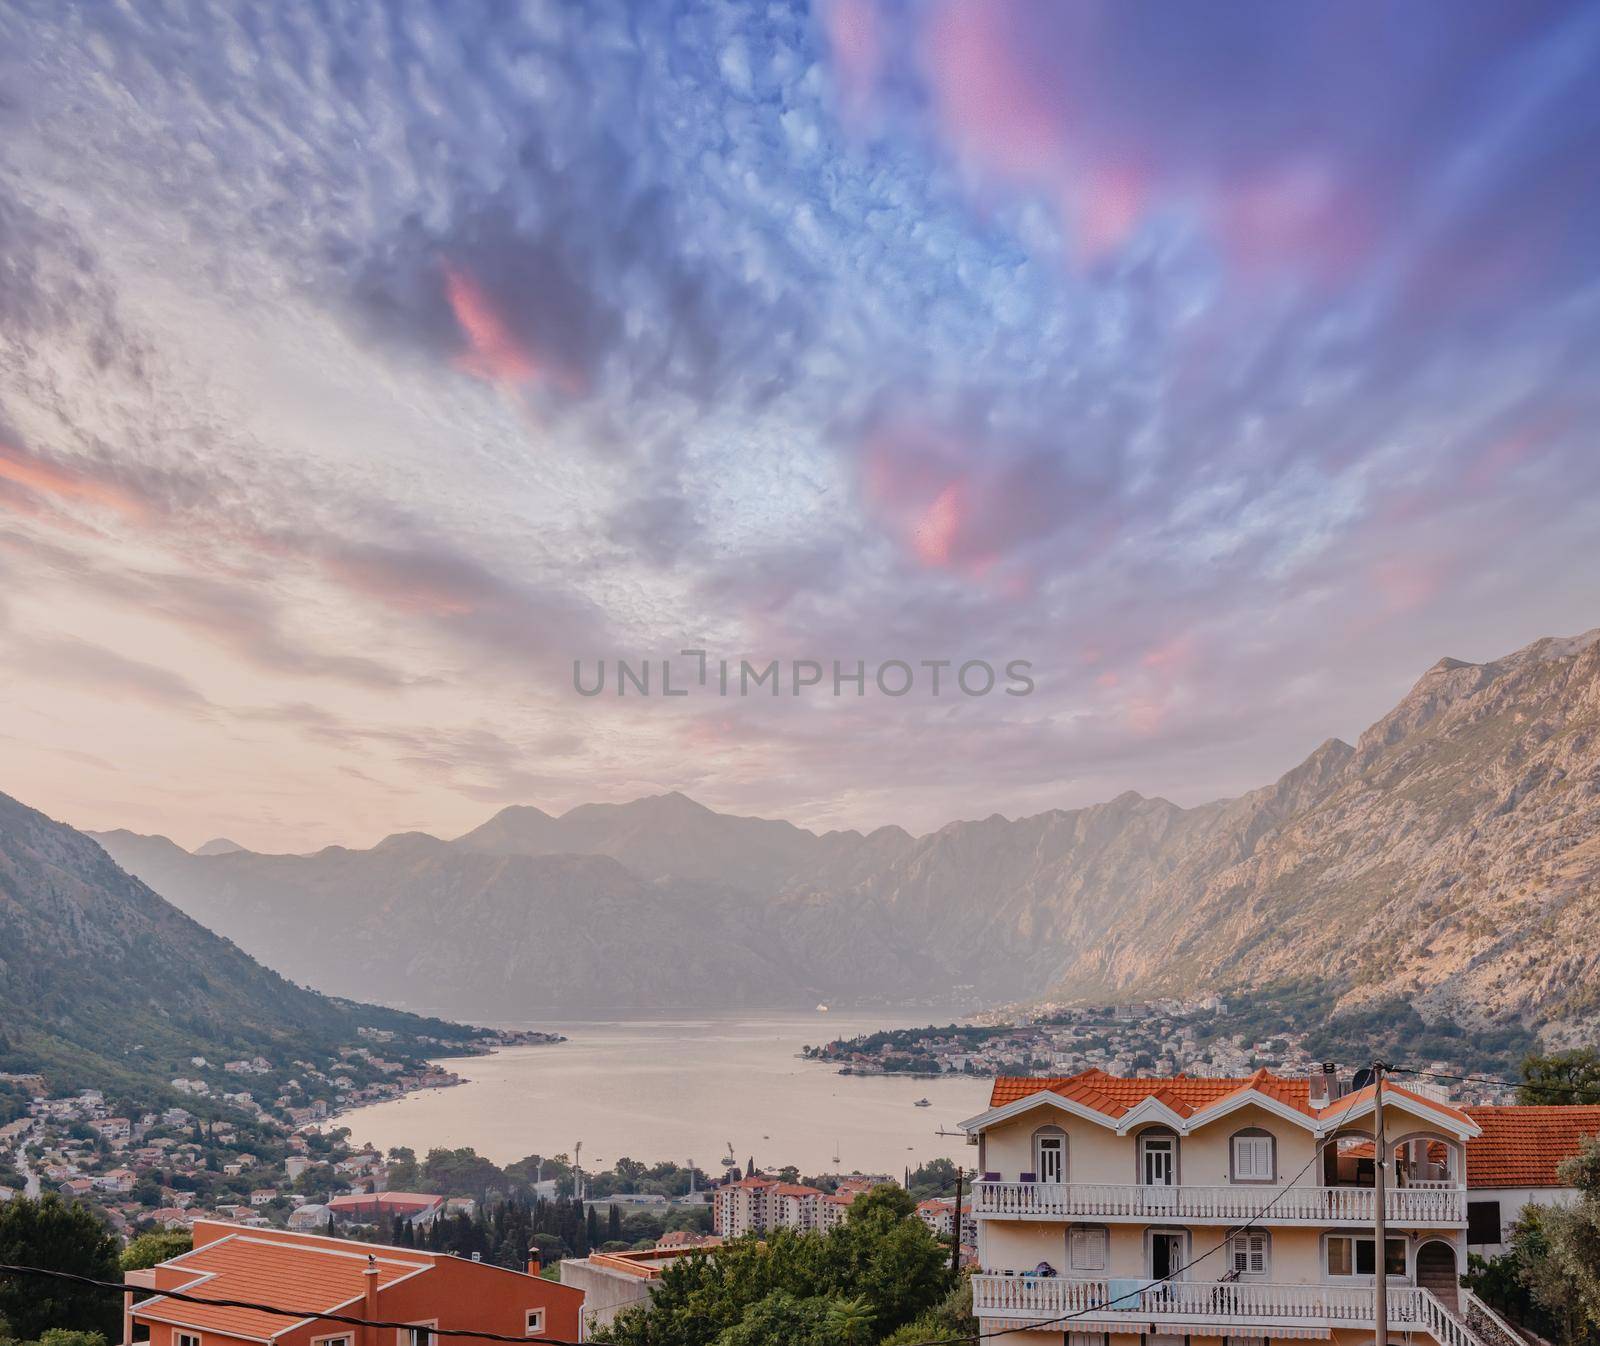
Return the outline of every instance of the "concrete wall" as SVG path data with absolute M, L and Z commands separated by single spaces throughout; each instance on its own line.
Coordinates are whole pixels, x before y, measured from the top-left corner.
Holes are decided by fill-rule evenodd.
M 587 1329 L 608 1325 L 622 1308 L 649 1301 L 653 1280 L 598 1266 L 588 1259 L 566 1259 L 559 1263 L 558 1268 L 561 1284 L 584 1292 L 583 1318 Z

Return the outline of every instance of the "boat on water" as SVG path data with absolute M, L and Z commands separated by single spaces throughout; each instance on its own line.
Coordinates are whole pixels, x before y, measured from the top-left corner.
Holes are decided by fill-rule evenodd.
M 925 1097 L 918 1100 L 914 1103 L 915 1107 L 921 1108 L 932 1107 L 930 1100 Z

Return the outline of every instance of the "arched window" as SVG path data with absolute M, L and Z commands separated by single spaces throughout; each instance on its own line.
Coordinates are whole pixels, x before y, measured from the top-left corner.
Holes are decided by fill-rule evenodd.
M 1229 1149 L 1230 1181 L 1237 1184 L 1260 1183 L 1273 1183 L 1277 1181 L 1277 1160 L 1276 1139 L 1271 1132 L 1259 1127 L 1249 1127 L 1239 1131 L 1230 1136 Z
M 1039 1183 L 1063 1184 L 1068 1181 L 1067 1135 L 1062 1128 L 1055 1126 L 1044 1126 L 1033 1132 L 1033 1167 Z

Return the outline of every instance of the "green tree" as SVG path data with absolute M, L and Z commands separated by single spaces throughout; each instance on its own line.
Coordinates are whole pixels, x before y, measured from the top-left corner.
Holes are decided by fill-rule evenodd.
M 1600 1342 L 1600 1137 L 1589 1137 L 1580 1152 L 1562 1163 L 1557 1171 L 1563 1184 L 1579 1190 L 1578 1200 L 1570 1205 L 1528 1205 L 1513 1234 L 1512 1250 L 1532 1297 L 1560 1323 L 1565 1341 L 1586 1346 Z
M 51 1328 L 41 1334 L 39 1346 L 106 1346 L 106 1338 L 102 1333 L 58 1328 Z
M 63 1271 L 104 1281 L 121 1280 L 116 1241 L 85 1206 L 66 1204 L 53 1193 L 38 1201 L 18 1197 L 0 1206 L 0 1262 Z M 0 1320 L 12 1335 L 24 1340 L 35 1340 L 52 1327 L 110 1334 L 120 1331 L 120 1305 L 116 1294 L 37 1277 L 0 1276 Z
M 1523 1060 L 1522 1071 L 1524 1082 L 1518 1089 L 1518 1101 L 1525 1104 L 1561 1105 L 1566 1104 L 1600 1104 L 1600 1052 L 1593 1048 L 1575 1048 L 1543 1056 L 1530 1055 Z
M 479 1155 L 470 1147 L 455 1149 L 437 1148 L 429 1151 L 421 1170 L 421 1184 L 424 1191 L 448 1195 L 472 1197 L 481 1205 L 487 1202 L 490 1192 L 504 1192 L 508 1185 L 505 1173 L 491 1161 Z
M 106 1346 L 106 1334 L 99 1332 L 76 1332 L 69 1327 L 52 1327 L 38 1338 L 38 1346 Z
M 938 1307 L 953 1285 L 945 1251 L 914 1214 L 914 1202 L 902 1189 L 884 1186 L 857 1199 L 844 1226 L 827 1234 L 787 1230 L 733 1240 L 712 1252 L 679 1259 L 665 1270 L 649 1305 L 623 1311 L 599 1339 L 621 1346 L 765 1346 L 780 1342 L 806 1346 L 848 1346 L 897 1329 Z
M 420 1185 L 421 1179 L 415 1151 L 409 1147 L 393 1147 L 388 1152 L 387 1185 L 390 1190 L 402 1191 L 413 1190 Z
M 849 1298 L 835 1299 L 830 1305 L 827 1315 L 827 1326 L 842 1346 L 862 1346 L 871 1340 L 873 1335 L 874 1313 L 864 1296 L 857 1295 Z
M 131 1241 L 121 1254 L 120 1263 L 124 1271 L 146 1269 L 191 1250 L 193 1245 L 192 1235 L 180 1230 L 163 1230 L 142 1234 Z

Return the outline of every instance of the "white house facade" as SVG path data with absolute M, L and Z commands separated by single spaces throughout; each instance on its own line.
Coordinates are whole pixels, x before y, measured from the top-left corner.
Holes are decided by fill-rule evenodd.
M 1015 1346 L 1071 1342 L 1071 1346 L 1184 1346 L 1184 1338 L 1253 1344 L 1275 1339 L 1321 1340 L 1356 1346 L 1371 1342 L 1375 1327 L 1375 1276 L 1385 1269 L 1390 1328 L 1447 1346 L 1492 1346 L 1468 1328 L 1458 1277 L 1466 1262 L 1466 1147 L 1482 1130 L 1465 1111 L 1401 1085 L 1384 1086 L 1385 1132 L 1394 1156 L 1386 1193 L 1387 1233 L 1384 1249 L 1374 1245 L 1373 1089 L 1328 1098 L 1324 1082 L 1257 1073 L 1242 1079 L 1122 1078 L 1091 1070 L 1065 1079 L 997 1079 L 988 1110 L 962 1124 L 980 1148 L 972 1210 L 979 1229 L 974 1305 L 985 1329 L 1016 1329 Z

